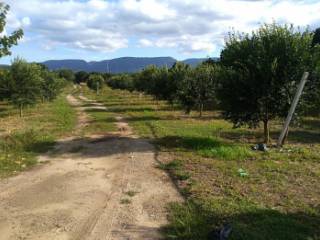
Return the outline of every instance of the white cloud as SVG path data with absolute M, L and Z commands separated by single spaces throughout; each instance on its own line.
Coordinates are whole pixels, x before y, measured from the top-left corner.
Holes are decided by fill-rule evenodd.
M 229 30 L 233 28 L 240 31 L 248 32 L 258 27 L 260 23 L 275 21 L 292 23 L 304 26 L 308 24 L 314 26 L 320 23 L 320 2 L 303 0 L 278 0 L 274 1 L 268 0 L 255 1 L 243 0 L 125 0 L 110 1 L 102 0 L 27 0 L 7 0 L 12 10 L 8 16 L 8 25 L 10 29 L 23 27 L 26 33 L 45 43 L 50 43 L 46 49 L 51 49 L 53 45 L 91 51 L 108 52 L 129 47 L 132 39 L 138 39 L 138 47 L 174 48 L 183 53 L 204 52 L 209 54 L 222 46 L 224 37 Z
M 22 27 L 26 27 L 31 25 L 31 21 L 29 17 L 24 17 L 23 19 L 22 17 L 21 23 Z
M 139 42 L 140 46 L 143 47 L 150 47 L 154 46 L 153 42 L 151 40 L 145 39 L 140 39 Z

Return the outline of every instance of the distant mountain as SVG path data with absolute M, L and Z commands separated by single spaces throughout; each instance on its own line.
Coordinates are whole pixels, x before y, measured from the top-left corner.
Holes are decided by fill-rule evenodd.
M 10 67 L 10 65 L 2 64 L 0 64 L 0 69 L 9 69 Z
M 190 65 L 194 67 L 203 62 L 207 60 L 207 58 L 190 58 L 192 59 L 187 59 L 183 61 L 184 63 Z
M 70 69 L 74 71 L 90 71 L 89 65 L 86 61 L 82 60 L 51 60 L 41 63 L 45 65 L 51 70 L 66 69 Z
M 45 65 L 51 70 L 66 69 L 70 69 L 74 71 L 98 72 L 107 73 L 105 72 L 116 73 L 130 73 L 137 72 L 145 68 L 150 65 L 154 65 L 158 67 L 166 66 L 170 68 L 177 60 L 171 57 L 161 57 L 145 58 L 127 57 L 118 58 L 109 60 L 87 62 L 83 60 L 52 60 L 41 63 Z M 192 66 L 195 66 L 202 62 L 206 60 L 205 58 L 203 59 L 188 59 L 183 62 Z

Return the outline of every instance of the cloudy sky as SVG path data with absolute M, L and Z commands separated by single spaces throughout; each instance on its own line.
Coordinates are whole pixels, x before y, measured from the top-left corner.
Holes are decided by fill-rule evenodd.
M 280 23 L 291 23 L 301 26 L 308 26 L 312 29 L 320 25 L 320 0 L 285 0 L 184 0 L 6 0 L 11 7 L 6 30 L 7 34 L 18 28 L 24 28 L 25 35 L 18 47 L 13 47 L 13 56 L 0 59 L 0 63 L 9 63 L 13 57 L 19 56 L 31 61 L 41 61 L 51 59 L 74 59 L 97 60 L 126 56 L 170 56 L 180 59 L 195 57 L 218 56 L 223 45 L 226 33 L 232 29 L 248 32 L 257 27 L 262 23 L 276 21 Z

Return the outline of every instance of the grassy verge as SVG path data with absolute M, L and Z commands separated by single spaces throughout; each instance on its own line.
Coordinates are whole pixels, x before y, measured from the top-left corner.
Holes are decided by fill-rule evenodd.
M 170 106 L 163 102 L 156 102 L 151 97 L 129 92 L 106 89 L 98 96 L 90 96 L 97 100 L 103 102 L 111 114 L 119 114 L 125 117 L 136 133 L 143 137 L 150 138 L 158 148 L 162 164 L 158 166 L 169 171 L 188 199 L 185 204 L 174 204 L 170 206 L 170 225 L 164 230 L 168 239 L 195 240 L 212 239 L 226 223 L 231 223 L 233 231 L 229 239 L 298 239 L 313 240 L 320 239 L 320 190 L 319 186 L 320 182 L 320 118 L 307 118 L 302 122 L 302 126 L 290 129 L 289 141 L 287 146 L 281 150 L 274 148 L 267 152 L 257 152 L 251 150 L 251 146 L 261 140 L 263 136 L 262 129 L 249 129 L 243 128 L 233 129 L 231 124 L 223 120 L 217 112 L 206 112 L 203 118 L 197 118 L 197 113 L 186 116 L 174 106 Z M 274 121 L 271 136 L 274 140 L 278 136 L 281 125 L 281 121 Z
M 6 103 L 1 103 L 0 109 L 2 115 L 0 120 L 2 128 L 0 139 L 0 178 L 11 174 L 28 168 L 36 164 L 36 155 L 48 151 L 54 144 L 56 139 L 64 135 L 72 130 L 76 122 L 76 115 L 74 111 L 67 102 L 64 95 L 62 95 L 53 102 L 41 104 L 35 107 L 27 109 L 23 118 L 20 118 L 18 112 Z

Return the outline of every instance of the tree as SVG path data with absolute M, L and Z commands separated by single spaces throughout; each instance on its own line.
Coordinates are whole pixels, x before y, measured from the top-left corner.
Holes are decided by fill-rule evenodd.
M 78 85 L 79 84 L 83 82 L 87 82 L 88 78 L 89 78 L 89 74 L 87 72 L 83 71 L 80 71 L 76 73 L 75 76 L 75 81 Z
M 41 96 L 41 88 L 43 84 L 42 71 L 41 67 L 36 64 L 32 64 L 28 63 L 24 60 L 20 59 L 15 59 L 10 68 L 8 89 L 10 93 L 10 100 L 13 104 L 19 108 L 21 118 L 23 114 L 23 108 L 26 106 L 35 104 Z
M 10 94 L 8 86 L 9 80 L 9 70 L 5 69 L 1 69 L 0 72 L 0 101 L 4 100 L 9 98 Z
M 219 67 L 214 65 L 206 64 L 200 64 L 196 69 L 190 70 L 188 74 L 186 74 L 185 78 L 180 82 L 178 90 L 178 98 L 180 102 L 185 109 L 188 114 L 192 109 L 196 106 L 199 112 L 199 116 L 201 117 L 205 105 L 215 102 L 216 90 L 218 85 L 219 77 Z
M 98 91 L 102 88 L 104 83 L 104 79 L 101 75 L 97 74 L 91 74 L 89 77 L 88 81 L 87 82 L 87 86 L 91 89 L 96 91 L 98 95 Z
M 43 80 L 42 82 L 41 91 L 42 99 L 44 100 L 51 101 L 55 99 L 61 92 L 66 83 L 66 80 L 62 78 L 59 77 L 56 73 L 47 71 L 45 70 L 46 71 L 42 71 L 42 76 Z
M 107 80 L 107 84 L 112 88 L 115 89 L 120 89 L 124 90 L 133 91 L 134 89 L 133 79 L 131 75 L 127 74 L 119 74 L 111 77 L 111 78 Z
M 320 44 L 320 28 L 317 28 L 314 32 L 312 43 L 312 46 L 314 46 L 318 44 Z
M 148 94 L 152 94 L 152 89 L 154 89 L 153 84 L 154 83 L 152 80 L 154 77 L 157 71 L 157 67 L 153 65 L 150 65 L 140 72 L 134 79 L 134 85 L 136 90 L 141 91 L 148 93 Z
M 18 40 L 22 38 L 23 36 L 23 30 L 20 29 L 13 32 L 10 36 L 2 35 L 4 31 L 6 23 L 6 17 L 8 12 L 10 8 L 7 4 L 0 2 L 0 35 L 1 33 L 0 42 L 0 58 L 4 56 L 11 55 L 11 53 L 10 48 L 13 46 L 18 44 Z
M 312 36 L 308 30 L 303 31 L 297 30 L 292 26 L 274 24 L 265 24 L 258 30 L 249 34 L 230 33 L 225 48 L 221 54 L 221 63 L 228 68 L 224 72 L 221 84 L 220 94 L 221 105 L 224 111 L 225 118 L 231 120 L 236 127 L 246 124 L 252 127 L 257 127 L 261 121 L 264 125 L 264 138 L 266 143 L 269 143 L 269 124 L 270 120 L 276 117 L 282 117 L 286 115 L 290 106 L 298 84 L 304 71 L 310 71 L 314 68 L 313 63 L 313 54 L 311 50 Z
M 190 66 L 182 62 L 176 62 L 169 71 L 169 74 L 166 86 L 166 94 L 165 99 L 172 103 L 176 100 L 177 100 L 177 96 L 179 85 L 185 78 L 187 74 L 188 74 L 190 70 Z
M 150 80 L 150 85 L 149 94 L 152 94 L 156 99 L 160 100 L 162 99 L 163 100 L 167 99 L 170 93 L 169 94 L 168 84 L 170 80 L 169 77 L 169 72 L 167 68 L 168 67 L 160 67 L 162 68 L 157 68 Z
M 73 71 L 68 69 L 62 69 L 57 71 L 58 75 L 60 78 L 64 78 L 66 81 L 73 82 L 75 81 L 75 75 Z

